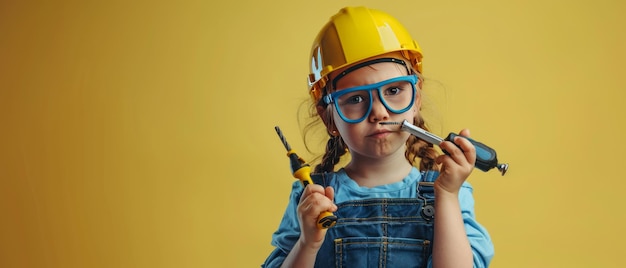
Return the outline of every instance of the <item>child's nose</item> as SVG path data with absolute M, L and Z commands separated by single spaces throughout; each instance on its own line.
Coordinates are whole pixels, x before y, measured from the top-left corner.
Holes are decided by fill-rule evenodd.
M 377 93 L 378 92 L 373 92 L 372 101 L 372 109 L 370 114 L 369 117 L 370 122 L 375 122 L 373 123 L 380 121 L 388 120 L 389 116 L 389 112 L 388 110 L 382 102 Z

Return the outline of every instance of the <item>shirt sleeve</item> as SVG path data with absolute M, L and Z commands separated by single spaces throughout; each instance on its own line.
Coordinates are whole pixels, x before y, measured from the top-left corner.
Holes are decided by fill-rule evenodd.
M 466 232 L 473 254 L 474 268 L 481 268 L 488 267 L 494 255 L 494 247 L 487 230 L 476 221 L 474 209 L 473 189 L 469 183 L 465 182 L 462 186 L 459 192 L 459 198 L 460 206 Z M 433 268 L 432 256 L 429 257 L 427 268 Z
M 303 189 L 299 181 L 295 181 L 292 186 L 289 203 L 286 208 L 285 212 L 278 228 L 273 234 L 271 244 L 275 247 L 262 265 L 263 268 L 269 268 L 280 267 L 284 261 L 284 260 L 299 238 L 300 234 L 300 228 L 297 216 L 297 208 Z
M 468 239 L 470 243 L 473 253 L 474 267 L 479 268 L 488 267 L 494 255 L 494 247 L 488 232 L 483 226 L 478 223 L 475 217 L 474 208 L 473 189 L 470 184 L 466 182 L 461 188 L 459 194 L 459 199 L 461 210 Z

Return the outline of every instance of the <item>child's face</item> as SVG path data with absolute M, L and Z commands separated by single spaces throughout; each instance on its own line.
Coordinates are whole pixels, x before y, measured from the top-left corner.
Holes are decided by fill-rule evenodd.
M 405 81 L 390 83 L 372 90 L 371 94 L 363 93 L 355 95 L 351 93 L 346 95 L 348 100 L 338 100 L 338 104 L 342 105 L 347 101 L 351 107 L 362 101 L 367 103 L 371 102 L 371 109 L 363 121 L 357 122 L 346 122 L 346 117 L 350 118 L 351 108 L 341 108 L 343 112 L 340 116 L 338 109 L 333 109 L 333 120 L 341 136 L 350 150 L 352 157 L 370 157 L 385 156 L 399 151 L 404 154 L 404 145 L 410 134 L 397 131 L 397 126 L 382 125 L 378 122 L 387 121 L 401 122 L 405 119 L 412 123 L 419 109 L 420 101 L 419 87 L 414 96 L 410 84 L 407 89 Z M 354 70 L 338 80 L 336 86 L 336 92 L 349 91 L 355 87 L 365 86 L 408 75 L 405 67 L 399 64 L 390 62 L 383 62 L 374 64 Z M 414 97 L 414 104 L 404 111 L 399 113 L 392 112 L 387 108 L 399 110 L 408 106 Z M 383 96 L 387 104 L 385 107 L 379 96 Z M 355 116 L 360 118 L 365 112 Z

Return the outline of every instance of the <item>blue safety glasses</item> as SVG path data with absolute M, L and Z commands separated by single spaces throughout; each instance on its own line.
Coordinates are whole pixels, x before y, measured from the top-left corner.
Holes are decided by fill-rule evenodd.
M 373 104 L 373 97 L 372 92 L 376 91 L 379 99 L 386 109 L 391 112 L 397 114 L 403 113 L 409 110 L 414 103 L 416 94 L 416 84 L 418 80 L 417 74 L 402 76 L 386 80 L 373 84 L 344 89 L 339 90 L 323 97 L 323 102 L 328 105 L 333 104 L 341 118 L 348 123 L 358 123 L 364 120 L 370 114 Z

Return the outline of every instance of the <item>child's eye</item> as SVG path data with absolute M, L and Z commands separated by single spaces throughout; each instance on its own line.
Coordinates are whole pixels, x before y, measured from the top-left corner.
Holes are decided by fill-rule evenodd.
M 366 99 L 362 96 L 358 95 L 354 95 L 347 98 L 345 103 L 348 104 L 355 104 L 363 102 Z
M 397 95 L 401 93 L 402 89 L 398 87 L 392 87 L 385 89 L 384 95 Z

